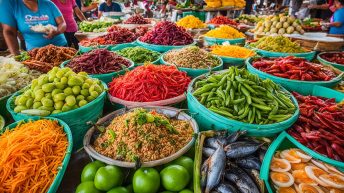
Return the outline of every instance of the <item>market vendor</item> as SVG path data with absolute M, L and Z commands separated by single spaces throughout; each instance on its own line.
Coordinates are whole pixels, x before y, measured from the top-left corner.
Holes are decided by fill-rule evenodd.
M 66 46 L 67 42 L 63 34 L 66 29 L 66 24 L 64 19 L 61 13 L 55 5 L 54 3 L 48 0 L 0 0 L 0 23 L 2 23 L 4 36 L 8 47 L 11 53 L 12 54 L 16 55 L 20 54 L 19 49 L 19 44 L 17 38 L 18 31 L 23 35 L 26 45 L 27 50 L 30 50 L 34 48 L 41 47 L 51 44 L 58 46 Z M 35 32 L 31 30 L 31 27 L 40 24 L 44 26 L 49 24 L 57 28 L 51 28 L 47 34 Z
M 333 20 L 329 25 L 330 29 L 329 34 L 334 35 L 344 35 L 344 0 L 335 0 L 334 3 L 336 10 L 333 16 Z
M 103 14 L 103 12 L 122 12 L 122 10 L 120 4 L 117 3 L 112 1 L 113 0 L 106 0 L 106 1 L 100 4 L 98 11 L 98 18 L 100 18 Z

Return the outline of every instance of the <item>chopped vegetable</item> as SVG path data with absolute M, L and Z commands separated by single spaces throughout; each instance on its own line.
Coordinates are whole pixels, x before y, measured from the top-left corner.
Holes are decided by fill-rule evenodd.
M 212 30 L 211 30 L 204 35 L 207 37 L 219 38 L 228 39 L 232 39 L 245 38 L 245 35 L 234 28 L 230 26 L 224 25 L 223 25 L 219 27 Z
M 198 18 L 192 15 L 187 15 L 189 16 L 184 17 L 175 23 L 179 26 L 183 27 L 187 29 L 194 29 L 205 28 L 207 27 L 205 23 L 204 23 Z
M 152 62 L 158 60 L 161 54 L 158 52 L 152 51 L 148 49 L 138 46 L 134 47 L 130 47 L 122 49 L 115 52 L 122 56 L 128 58 L 133 61 L 133 62 L 138 63 Z
M 249 46 L 253 48 L 257 48 L 262 50 L 275 52 L 288 53 L 303 53 L 307 51 L 298 44 L 296 43 L 291 41 L 289 38 L 282 36 L 266 36 L 253 43 L 252 42 Z
M 241 58 L 245 59 L 251 57 L 255 55 L 255 52 L 249 49 L 243 47 L 232 45 L 215 45 L 211 47 L 211 53 L 212 53 L 219 56 L 230 57 L 237 58 Z

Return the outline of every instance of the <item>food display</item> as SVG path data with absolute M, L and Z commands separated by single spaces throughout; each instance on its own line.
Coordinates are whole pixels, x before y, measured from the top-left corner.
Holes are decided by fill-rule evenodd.
M 310 81 L 329 81 L 338 76 L 334 71 L 332 67 L 326 66 L 319 64 L 307 61 L 306 59 L 293 57 L 292 55 L 288 57 L 280 58 L 257 58 L 252 61 L 252 66 L 261 71 L 283 78 L 295 80 Z
M 166 63 L 174 65 L 178 67 L 188 68 L 199 69 L 206 69 L 215 67 L 220 65 L 221 63 L 220 59 L 216 57 L 210 53 L 204 50 L 203 50 L 196 46 L 191 46 L 176 50 L 172 50 L 166 53 L 163 58 Z
M 323 53 L 319 55 L 319 57 L 329 62 L 335 63 L 337 64 L 344 65 L 344 52 L 330 52 L 328 53 Z
M 318 19 L 308 18 L 309 19 L 304 19 L 302 22 L 302 27 L 304 31 L 309 32 L 315 32 L 322 31 L 322 28 L 320 22 L 322 21 Z
M 41 75 L 41 72 L 35 70 L 31 70 L 29 69 L 24 65 L 19 62 L 16 61 L 12 58 L 0 57 L 0 72 L 1 70 L 0 77 L 0 98 L 7 96 L 23 88 L 31 83 L 31 81 Z
M 213 18 L 207 23 L 211 24 L 218 25 L 227 25 L 238 26 L 239 24 L 235 21 L 225 16 L 217 16 Z
M 311 149 L 332 159 L 340 161 L 344 161 L 344 145 L 343 141 L 344 133 L 344 111 L 343 104 L 337 104 L 334 98 L 332 99 L 322 97 L 312 96 L 303 96 L 295 92 L 293 94 L 296 98 L 299 104 L 300 112 L 300 116 L 298 120 L 287 132 L 294 137 L 298 141 Z
M 266 36 L 260 39 L 256 42 L 249 44 L 250 47 L 259 49 L 267 51 L 275 52 L 288 53 L 304 53 L 307 51 L 306 50 L 296 43 L 291 41 L 289 38 L 282 36 Z
M 237 18 L 235 19 L 237 22 L 249 25 L 255 25 L 253 24 L 257 23 L 261 21 L 264 21 L 265 17 L 266 16 L 261 16 L 251 15 L 243 14 L 241 15 Z
M 153 62 L 159 59 L 161 54 L 158 52 L 154 51 L 138 46 L 134 47 L 130 47 L 124 48 L 120 50 L 116 51 L 116 53 L 131 60 L 136 63 L 140 63 L 138 64 L 149 62 Z
M 283 15 L 279 15 L 277 16 L 270 16 L 266 17 L 263 21 L 258 22 L 254 30 L 254 33 L 258 35 L 268 35 L 277 34 L 281 35 L 286 34 L 291 34 L 296 33 L 303 34 L 304 30 L 302 29 L 300 21 L 292 17 L 290 17 Z
M 240 32 L 236 29 L 230 26 L 224 25 L 223 25 L 219 27 L 209 31 L 203 36 L 214 38 L 231 39 L 245 38 L 245 35 L 241 32 Z
M 88 21 L 83 21 L 79 23 L 79 30 L 82 32 L 106 32 L 108 27 L 112 26 L 113 24 L 118 22 L 120 20 L 108 18 L 105 17 L 98 20 Z
M 92 46 L 105 45 L 113 45 L 127 43 L 134 42 L 137 38 L 136 34 L 132 32 L 128 29 L 115 26 L 108 29 L 109 33 L 101 36 L 90 39 L 81 40 L 80 45 L 88 47 Z
M 269 79 L 262 80 L 257 75 L 249 73 L 246 69 L 239 69 L 236 67 L 230 67 L 228 70 L 218 74 L 214 74 L 207 77 L 196 82 L 194 86 L 194 90 L 193 94 L 201 104 L 205 106 L 209 110 L 217 114 L 230 119 L 252 124 L 271 124 L 284 121 L 290 118 L 295 112 L 296 108 L 289 95 L 278 85 L 273 82 Z
M 33 192 L 37 193 L 42 192 L 47 192 L 55 179 L 60 169 L 64 158 L 67 153 L 68 141 L 63 129 L 56 120 L 43 120 L 32 121 L 25 123 L 19 124 L 13 129 L 8 129 L 1 134 L 0 139 L 0 183 L 1 181 L 0 190 L 2 192 Z
M 145 162 L 157 160 L 167 157 L 175 153 L 191 141 L 193 134 L 193 129 L 189 121 L 173 119 L 166 116 L 155 111 L 150 111 L 138 108 L 114 118 L 109 126 L 106 127 L 103 134 L 98 137 L 94 142 L 93 147 L 98 153 L 116 160 L 120 160 L 130 162 L 134 162 L 138 160 Z M 128 133 L 132 133 L 129 136 Z
M 301 150 L 297 148 L 290 148 L 275 153 L 270 166 L 270 179 L 275 187 L 277 192 L 284 193 L 310 192 L 319 193 L 329 192 L 334 193 L 339 193 L 343 192 L 344 186 L 344 174 L 334 167 L 327 164 L 319 160 L 313 158 Z
M 58 66 L 64 61 L 71 59 L 78 52 L 74 48 L 62 47 L 55 46 L 50 44 L 50 45 L 39 48 L 35 48 L 27 52 L 28 53 L 24 52 L 21 54 L 22 55 L 15 58 L 20 60 L 19 61 L 28 67 L 28 68 L 36 70 L 45 73 L 52 69 L 53 67 Z
M 99 80 L 89 78 L 85 72 L 81 72 L 77 74 L 69 68 L 59 68 L 55 67 L 46 74 L 42 75 L 38 78 L 33 80 L 30 87 L 21 94 L 15 97 L 14 106 L 14 112 L 38 116 L 46 116 L 76 109 L 85 105 L 97 98 L 105 89 Z
M 202 149 L 202 156 L 204 161 L 201 165 L 200 178 L 201 176 L 200 184 L 203 193 L 216 192 L 247 192 L 248 189 L 252 193 L 264 193 L 264 184 L 259 178 L 259 173 L 261 166 L 267 147 L 265 142 L 243 136 L 247 131 L 238 131 L 228 135 L 224 132 L 217 132 L 214 137 L 209 137 L 205 138 Z
M 131 65 L 130 61 L 115 53 L 107 50 L 105 49 L 96 49 L 73 58 L 66 66 L 67 67 L 71 68 L 74 72 L 78 73 L 81 72 L 85 72 L 89 74 L 105 74 L 119 71 L 125 68 L 127 68 Z
M 148 65 L 140 66 L 120 77 L 114 78 L 112 82 L 109 83 L 109 94 L 114 97 L 124 100 L 128 101 L 143 102 L 149 102 L 163 100 L 173 98 L 178 96 L 182 94 L 186 91 L 187 87 L 191 80 L 191 78 L 184 72 L 179 71 L 175 66 L 157 65 L 150 64 Z
M 137 15 L 134 15 L 130 17 L 125 21 L 122 23 L 127 24 L 150 24 L 151 22 L 151 21 L 143 17 L 139 14 L 135 14 Z
M 344 81 L 341 82 L 334 87 L 334 89 L 340 92 L 343 92 L 344 94 Z
M 145 35 L 138 39 L 141 41 L 149 44 L 162 45 L 170 45 L 175 46 L 188 45 L 193 43 L 194 41 L 191 35 L 182 27 L 177 26 L 176 24 L 168 21 L 163 21 L 154 26 L 152 30 L 148 31 Z
M 175 23 L 179 26 L 182 27 L 183 27 L 187 29 L 200 29 L 205 28 L 208 26 L 204 23 L 198 18 L 192 15 L 187 15 L 189 16 L 184 17 Z
M 215 45 L 211 47 L 211 53 L 217 55 L 217 56 L 226 57 L 240 58 L 245 59 L 251 57 L 255 55 L 255 53 L 254 51 L 243 47 L 232 45 Z
M 52 24 L 42 25 L 41 23 L 30 27 L 30 31 L 31 30 L 35 32 L 42 33 L 48 33 L 53 30 L 56 30 L 57 29 L 56 26 L 50 25 Z
M 245 7 L 246 3 L 246 1 L 244 0 L 206 0 L 205 2 L 207 5 L 206 9 L 207 8 L 212 8 L 229 7 L 234 7 L 241 8 Z

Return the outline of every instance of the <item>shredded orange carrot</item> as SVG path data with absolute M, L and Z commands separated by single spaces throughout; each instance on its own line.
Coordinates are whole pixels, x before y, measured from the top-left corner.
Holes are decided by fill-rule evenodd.
M 18 125 L 17 127 L 11 130 L 6 130 L 0 137 L 0 193 L 17 193 L 21 192 L 30 193 L 42 193 L 47 191 L 55 178 L 65 156 L 68 144 L 67 137 L 62 128 L 57 121 L 49 120 L 38 120 Z

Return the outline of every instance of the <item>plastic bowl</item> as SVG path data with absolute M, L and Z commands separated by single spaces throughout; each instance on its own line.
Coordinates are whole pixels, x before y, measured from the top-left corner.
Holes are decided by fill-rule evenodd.
M 247 59 L 241 58 L 236 58 L 232 57 L 222 56 L 216 55 L 222 59 L 223 63 L 228 64 L 232 64 L 230 65 L 237 66 L 243 65 L 245 64 L 245 60 Z
M 95 159 L 111 165 L 116 165 L 122 167 L 128 168 L 132 168 L 136 167 L 136 163 L 132 162 L 128 162 L 116 160 L 110 158 L 98 153 L 91 145 L 95 139 L 97 134 L 95 127 L 91 127 L 93 128 L 89 129 L 84 138 L 84 148 L 89 155 Z M 144 109 L 150 110 L 154 110 L 170 117 L 177 116 L 176 118 L 180 120 L 185 120 L 189 121 L 193 129 L 195 134 L 198 133 L 198 126 L 195 120 L 191 117 L 185 113 L 178 109 L 170 107 L 150 106 L 145 106 Z M 192 139 L 183 148 L 179 150 L 175 153 L 165 158 L 157 160 L 145 162 L 142 163 L 142 167 L 152 167 L 165 164 L 170 162 L 184 154 L 192 147 L 195 141 L 197 135 L 194 135 Z M 127 112 L 127 108 L 123 108 L 116 111 L 97 121 L 97 125 L 102 125 L 107 126 L 106 123 L 110 120 Z
M 227 42 L 231 44 L 245 44 L 245 42 L 246 38 L 241 38 L 231 39 L 215 38 L 204 36 L 204 38 L 205 42 L 209 45 L 220 44 L 220 45 L 224 43 L 225 42 Z
M 293 115 L 288 119 L 278 123 L 261 125 L 257 124 L 251 124 L 242 122 L 224 117 L 211 111 L 204 106 L 192 95 L 193 91 L 193 86 L 196 81 L 205 77 L 205 75 L 201 75 L 193 80 L 189 85 L 187 95 L 188 106 L 190 113 L 197 122 L 201 130 L 221 130 L 225 129 L 234 132 L 238 130 L 248 130 L 248 135 L 253 136 L 263 136 L 267 137 L 274 136 L 279 133 L 289 128 L 297 121 L 299 114 L 299 109 L 297 101 L 294 96 L 289 93 L 292 101 L 295 105 L 296 109 Z M 217 73 L 221 73 L 224 71 L 214 72 Z M 289 92 L 285 90 L 285 92 Z
M 331 62 L 326 60 L 321 57 L 322 54 L 329 53 L 339 53 L 337 52 L 323 52 L 319 54 L 318 54 L 317 58 L 319 61 L 320 62 L 323 64 L 330 65 L 342 71 L 344 71 L 344 64 L 340 64 Z
M 256 51 L 256 53 L 264 57 L 282 57 L 293 56 L 297 57 L 304 58 L 310 61 L 311 60 L 315 57 L 316 53 L 316 51 L 312 51 L 303 53 L 291 53 L 273 52 L 264 50 L 250 47 L 251 46 L 246 46 L 249 48 L 255 51 Z
M 132 43 L 127 43 L 112 45 L 104 45 L 92 46 L 88 47 L 86 46 L 82 46 L 79 42 L 79 51 L 82 53 L 89 52 L 89 51 L 101 48 L 104 48 L 108 50 L 111 50 L 111 48 L 122 45 L 130 44 Z
M 178 67 L 177 65 L 178 70 L 186 72 L 190 77 L 194 78 L 201 75 L 209 72 L 211 70 L 207 69 L 196 69 L 190 68 Z M 220 64 L 217 66 L 212 68 L 211 71 L 218 71 L 223 69 L 223 62 L 221 58 L 217 56 L 213 55 L 220 61 Z M 162 64 L 174 66 L 174 65 L 169 63 L 164 60 L 164 56 L 169 52 L 167 52 L 162 55 L 160 60 Z
M 161 53 L 169 51 L 169 50 L 182 48 L 186 46 L 188 46 L 195 45 L 196 44 L 195 40 L 192 44 L 187 45 L 175 46 L 159 45 L 146 43 L 141 41 L 138 38 L 137 40 L 137 44 L 139 44 L 141 46 L 154 51 L 161 52 Z
M 344 72 L 339 71 L 338 73 L 340 73 L 337 77 L 329 81 L 307 81 L 293 80 L 279 77 L 266 73 L 255 68 L 251 65 L 251 62 L 253 58 L 250 58 L 246 60 L 247 70 L 253 74 L 257 74 L 260 78 L 265 79 L 270 79 L 275 82 L 282 85 L 284 87 L 288 90 L 291 91 L 295 91 L 300 93 L 301 94 L 306 95 L 311 94 L 312 90 L 313 92 L 313 87 L 316 85 L 327 87 L 332 87 L 339 83 L 344 75 Z

